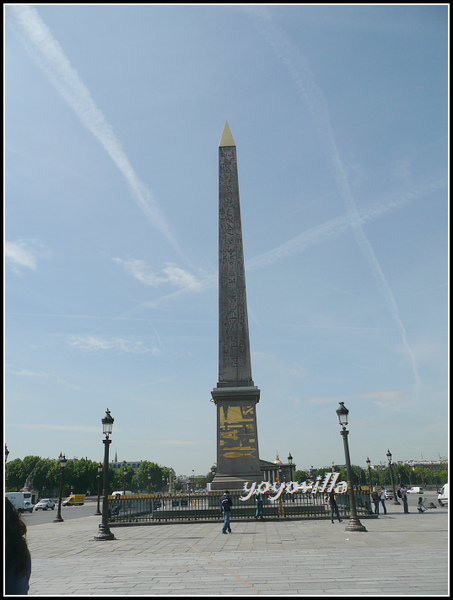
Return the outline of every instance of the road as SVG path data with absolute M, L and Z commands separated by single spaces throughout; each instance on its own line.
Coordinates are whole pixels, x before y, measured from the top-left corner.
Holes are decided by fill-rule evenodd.
M 83 506 L 65 507 L 62 506 L 61 513 L 63 520 L 82 518 L 94 515 L 97 507 L 97 500 L 87 500 Z M 58 511 L 58 503 L 57 503 L 54 510 L 49 510 L 45 511 L 41 510 L 37 511 L 33 511 L 33 513 L 25 512 L 22 516 L 27 528 L 34 525 L 38 525 L 51 522 L 56 518 Z M 102 500 L 101 502 L 101 511 L 102 509 Z

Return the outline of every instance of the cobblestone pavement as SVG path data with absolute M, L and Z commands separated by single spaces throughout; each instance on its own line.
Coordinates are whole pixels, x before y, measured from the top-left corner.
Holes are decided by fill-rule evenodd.
M 234 522 L 232 517 L 232 535 L 221 534 L 221 523 L 205 523 L 201 522 L 111 528 L 116 540 L 94 541 L 101 517 L 91 516 L 29 527 L 27 537 L 32 557 L 32 570 L 29 595 L 119 595 L 336 595 L 409 595 L 449 595 L 448 558 L 448 508 L 431 509 L 424 514 L 413 513 L 403 514 L 402 507 L 388 504 L 388 514 L 374 519 L 361 519 L 368 532 L 345 532 L 346 521 L 332 523 L 328 520 L 288 520 Z

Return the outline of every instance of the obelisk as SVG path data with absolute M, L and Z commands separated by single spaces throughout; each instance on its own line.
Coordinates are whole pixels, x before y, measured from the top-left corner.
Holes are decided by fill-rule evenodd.
M 226 122 L 219 146 L 219 370 L 217 387 L 212 390 L 212 397 L 217 408 L 217 471 L 210 489 L 242 489 L 244 481 L 261 481 L 256 414 L 256 405 L 259 401 L 260 391 L 254 384 L 252 377 L 246 293 L 245 271 L 240 210 L 236 147 L 228 125 Z

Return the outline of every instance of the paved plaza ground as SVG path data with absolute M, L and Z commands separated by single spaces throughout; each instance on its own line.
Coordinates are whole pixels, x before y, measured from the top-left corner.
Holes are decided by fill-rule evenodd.
M 401 506 L 395 506 L 388 502 L 388 515 L 362 520 L 368 532 L 345 532 L 346 521 L 332 523 L 328 520 L 287 520 L 234 522 L 233 514 L 231 535 L 221 534 L 221 523 L 203 522 L 162 524 L 111 528 L 117 539 L 110 541 L 94 541 L 101 517 L 95 516 L 69 519 L 62 523 L 34 524 L 28 528 L 27 538 L 32 557 L 32 570 L 29 595 L 109 595 L 268 595 L 369 595 L 440 596 L 449 594 L 448 550 L 448 509 L 439 507 L 420 514 L 414 509 L 405 515 Z

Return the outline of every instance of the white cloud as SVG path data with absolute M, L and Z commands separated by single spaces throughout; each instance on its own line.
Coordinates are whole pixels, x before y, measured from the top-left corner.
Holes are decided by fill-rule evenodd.
M 118 264 L 124 267 L 125 270 L 136 279 L 147 286 L 157 287 L 164 283 L 168 283 L 182 289 L 194 292 L 201 292 L 205 287 L 203 281 L 195 277 L 194 275 L 172 263 L 168 263 L 159 273 L 154 271 L 144 260 L 131 258 L 125 260 L 118 258 L 112 259 Z
M 35 240 L 18 240 L 16 241 L 5 241 L 5 257 L 6 263 L 14 272 L 19 273 L 22 268 L 26 268 L 35 271 L 37 270 L 37 262 L 39 258 L 47 258 L 51 253 L 39 242 Z
M 26 369 L 22 369 L 18 371 L 12 371 L 12 374 L 19 376 L 30 377 L 35 377 L 46 378 L 49 376 L 45 373 L 43 373 L 30 371 Z
M 151 349 L 147 347 L 141 342 L 132 342 L 129 340 L 122 338 L 111 338 L 88 335 L 79 335 L 71 338 L 68 342 L 71 346 L 75 347 L 87 352 L 94 351 L 113 351 L 121 353 L 131 353 L 140 354 L 150 352 L 155 356 L 160 355 L 160 350 L 155 347 Z

